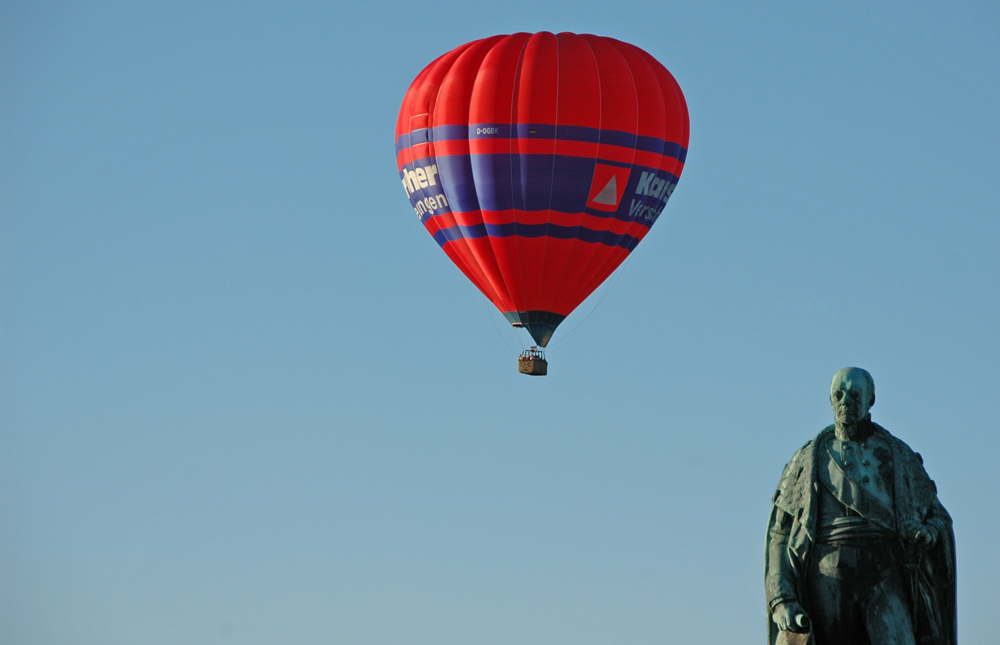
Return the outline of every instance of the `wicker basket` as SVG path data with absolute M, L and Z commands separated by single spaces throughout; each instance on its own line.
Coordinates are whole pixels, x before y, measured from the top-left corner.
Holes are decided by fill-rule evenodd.
M 543 358 L 528 358 L 521 356 L 518 361 L 518 368 L 520 373 L 531 375 L 538 375 L 542 376 L 547 375 L 547 361 Z

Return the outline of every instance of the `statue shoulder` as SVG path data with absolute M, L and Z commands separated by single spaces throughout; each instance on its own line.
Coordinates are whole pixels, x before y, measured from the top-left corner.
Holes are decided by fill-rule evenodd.
M 792 457 L 783 470 L 781 479 L 773 498 L 773 502 L 788 512 L 803 505 L 808 495 L 813 476 L 814 466 L 814 457 L 817 447 L 822 444 L 833 431 L 833 426 L 829 426 L 818 434 L 815 438 L 805 443 Z
M 889 443 L 896 457 L 923 467 L 923 459 L 921 455 L 915 451 L 904 441 L 891 433 L 883 427 L 873 422 L 872 425 L 876 428 L 876 432 L 886 441 Z
M 807 464 L 811 463 L 813 454 L 816 446 L 822 443 L 828 435 L 832 434 L 834 426 L 831 425 L 824 429 L 814 438 L 808 441 L 794 453 L 792 457 L 783 469 L 782 479 L 785 479 L 799 471 Z
M 810 458 L 814 451 L 815 446 L 821 444 L 827 437 L 833 433 L 834 427 L 832 425 L 825 428 L 817 434 L 817 436 L 807 442 L 793 454 L 792 458 L 786 466 L 787 469 L 794 464 Z
M 936 506 L 940 507 L 937 515 L 947 517 L 947 515 L 937 498 L 937 485 L 930 477 L 925 468 L 922 456 L 903 441 L 890 433 L 883 427 L 876 425 L 876 431 L 891 447 L 896 472 L 902 476 L 903 489 L 897 488 L 897 497 L 903 490 L 908 491 L 913 504 L 926 508 Z

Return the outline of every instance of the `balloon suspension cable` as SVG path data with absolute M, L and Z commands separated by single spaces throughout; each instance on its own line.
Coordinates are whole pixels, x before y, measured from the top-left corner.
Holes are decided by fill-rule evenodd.
M 610 280 L 607 280 L 604 284 L 600 286 L 602 290 L 597 301 L 580 321 L 571 329 L 551 344 L 556 344 L 567 340 L 577 333 L 597 310 L 614 288 L 626 269 L 632 258 L 631 252 L 613 273 Z
M 486 316 L 492 323 L 498 335 L 511 354 L 518 354 L 516 347 L 511 345 L 509 341 L 509 330 L 507 333 L 497 324 L 496 315 L 496 310 L 491 302 L 487 298 L 482 298 L 483 310 Z M 517 343 L 523 347 L 523 342 Z M 517 327 L 520 325 L 512 325 L 512 327 Z
M 545 358 L 543 349 L 536 346 L 532 346 L 521 353 L 518 359 L 518 369 L 520 373 L 539 376 L 545 376 L 547 373 L 547 362 Z

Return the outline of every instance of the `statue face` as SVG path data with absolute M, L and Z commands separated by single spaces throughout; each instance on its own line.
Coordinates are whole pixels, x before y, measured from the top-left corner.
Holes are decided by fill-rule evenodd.
M 873 402 L 873 393 L 870 384 L 870 377 L 865 371 L 858 368 L 845 368 L 836 373 L 832 381 L 830 398 L 836 422 L 840 425 L 853 426 L 866 417 Z

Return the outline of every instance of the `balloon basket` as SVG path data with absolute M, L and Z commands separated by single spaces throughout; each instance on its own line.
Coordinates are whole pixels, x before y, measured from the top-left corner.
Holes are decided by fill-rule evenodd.
M 543 351 L 536 347 L 533 347 L 521 353 L 518 359 L 518 371 L 523 374 L 539 376 L 543 376 L 547 375 L 547 363 Z

